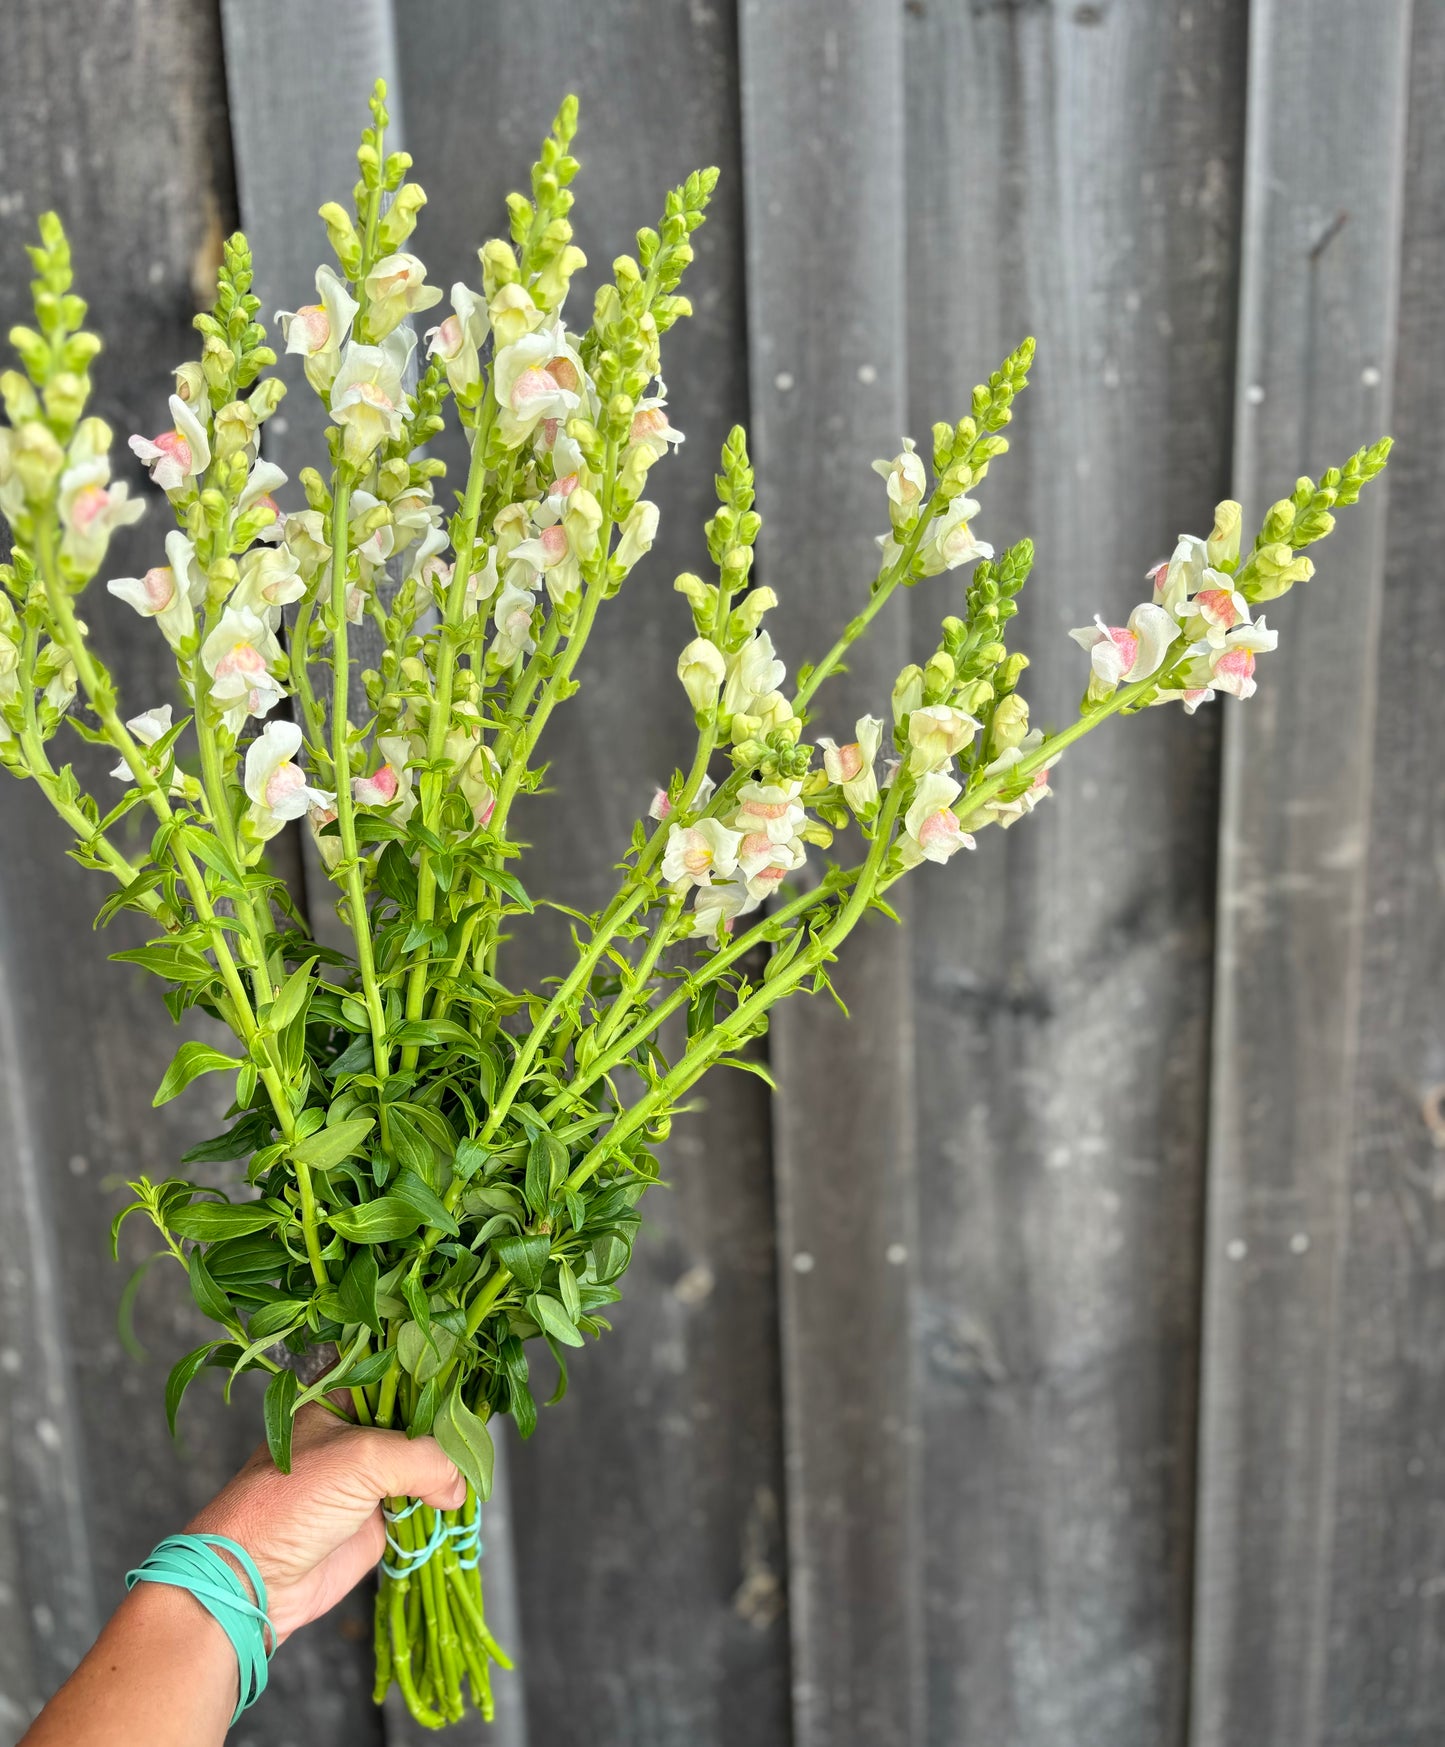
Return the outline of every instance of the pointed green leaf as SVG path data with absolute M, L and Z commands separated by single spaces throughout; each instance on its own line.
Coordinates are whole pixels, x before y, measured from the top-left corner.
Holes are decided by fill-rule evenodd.
M 281 1473 L 289 1475 L 291 1468 L 291 1450 L 295 1401 L 298 1390 L 298 1379 L 293 1371 L 284 1369 L 274 1374 L 265 1391 L 263 1413 L 267 1443 L 274 1463 Z
M 479 1498 L 485 1501 L 491 1494 L 494 1454 L 491 1436 L 484 1421 L 469 1409 L 463 1401 L 459 1389 L 454 1389 L 446 1398 L 433 1422 L 432 1433 L 443 1450 L 470 1484 Z
M 167 1070 L 153 1100 L 153 1107 L 162 1106 L 177 1096 L 196 1078 L 206 1073 L 244 1066 L 241 1059 L 231 1057 L 208 1045 L 197 1041 L 188 1041 L 180 1047 Z

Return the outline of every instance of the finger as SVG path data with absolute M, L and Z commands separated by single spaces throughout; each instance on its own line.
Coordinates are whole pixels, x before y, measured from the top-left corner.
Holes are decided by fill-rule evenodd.
M 465 1500 L 466 1482 L 432 1437 L 408 1438 L 403 1432 L 369 1428 L 354 1428 L 336 1443 L 337 1454 L 344 1456 L 350 1470 L 376 1499 L 397 1495 L 421 1499 L 434 1509 L 457 1509 Z

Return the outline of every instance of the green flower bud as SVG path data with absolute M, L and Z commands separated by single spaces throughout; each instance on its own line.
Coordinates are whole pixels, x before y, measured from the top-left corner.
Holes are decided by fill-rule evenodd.
M 378 229 L 378 253 L 383 256 L 395 252 L 414 230 L 420 210 L 426 203 L 427 197 L 423 189 L 414 182 L 399 187 L 390 206 L 381 219 Z M 404 175 L 411 162 L 407 154 L 399 153 L 388 159 L 388 168 L 400 166 L 395 173 Z
M 274 414 L 287 392 L 286 384 L 278 378 L 272 377 L 261 381 L 250 395 L 248 404 L 258 423 L 263 423 Z
M 936 703 L 947 698 L 953 687 L 956 675 L 955 663 L 946 651 L 940 650 L 930 658 L 923 671 L 924 698 L 927 703 Z
M 17 426 L 29 420 L 39 419 L 42 414 L 39 399 L 28 379 L 19 372 L 12 370 L 7 370 L 0 374 L 0 394 L 10 423 Z
M 223 460 L 248 451 L 258 435 L 258 422 L 249 401 L 233 400 L 217 410 L 214 421 L 214 452 Z
M 53 376 L 44 391 L 46 413 L 52 421 L 68 429 L 81 417 L 90 392 L 90 379 L 63 370 Z
M 923 700 L 923 671 L 915 664 L 910 664 L 900 672 L 892 690 L 892 711 L 895 724 L 900 724 L 913 710 L 921 707 Z
M 1262 532 L 1263 542 L 1276 543 L 1287 540 L 1293 527 L 1296 513 L 1294 504 L 1288 498 L 1277 502 L 1273 505 L 1266 516 Z
M 1225 500 L 1216 506 L 1214 527 L 1207 542 L 1207 563 L 1214 568 L 1232 571 L 1239 557 L 1242 520 L 1242 507 L 1237 501 Z
M 28 499 L 39 506 L 48 500 L 66 464 L 66 454 L 60 443 L 45 424 L 31 420 L 16 428 L 11 449 L 11 466 L 21 481 Z
M 1000 701 L 994 713 L 990 729 L 990 749 L 996 755 L 1020 744 L 1028 733 L 1029 709 L 1026 701 L 1016 693 L 1010 693 Z

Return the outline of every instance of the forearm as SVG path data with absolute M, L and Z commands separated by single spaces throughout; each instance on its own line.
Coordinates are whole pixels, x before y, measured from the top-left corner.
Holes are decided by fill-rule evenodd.
M 23 1739 L 24 1747 L 220 1747 L 237 1703 L 237 1657 L 222 1627 L 193 1596 L 174 1586 L 143 1582 L 121 1604 L 73 1675 L 47 1705 Z

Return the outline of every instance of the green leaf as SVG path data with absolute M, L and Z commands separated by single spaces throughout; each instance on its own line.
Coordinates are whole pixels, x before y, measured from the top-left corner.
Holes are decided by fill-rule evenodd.
M 271 1126 L 266 1117 L 258 1112 L 249 1112 L 227 1132 L 197 1144 L 186 1151 L 181 1158 L 182 1164 L 222 1162 L 243 1158 L 267 1143 L 271 1133 Z
M 292 1150 L 295 1158 L 313 1170 L 325 1172 L 354 1155 L 376 1123 L 370 1115 L 346 1119 L 328 1127 L 324 1127 L 300 1142 Z
M 397 1340 L 397 1349 L 402 1365 L 417 1382 L 424 1385 L 439 1373 L 452 1357 L 458 1343 L 458 1337 L 440 1324 L 435 1324 L 429 1332 L 413 1321 L 408 1321 L 400 1330 Z
M 412 1437 L 424 1436 L 432 1431 L 434 1418 L 441 1400 L 442 1379 L 438 1376 L 432 1378 L 424 1385 L 419 1394 L 408 1423 L 408 1435 Z
M 344 1074 L 365 1072 L 372 1066 L 374 1058 L 372 1039 L 368 1032 L 356 1037 L 327 1067 L 325 1071 L 328 1077 L 337 1078 Z
M 275 1465 L 282 1474 L 290 1474 L 294 1406 L 298 1388 L 298 1379 L 293 1371 L 283 1369 L 273 1375 L 265 1391 L 263 1413 L 267 1444 Z
M 391 1148 L 400 1164 L 409 1167 L 423 1175 L 433 1169 L 434 1159 L 432 1147 L 414 1118 L 396 1105 L 388 1106 L 386 1130 L 389 1136 Z
M 534 1291 L 540 1286 L 550 1253 L 550 1239 L 545 1233 L 497 1238 L 491 1246 L 498 1258 L 526 1291 Z
M 388 1194 L 355 1207 L 334 1209 L 326 1215 L 334 1230 L 350 1243 L 374 1244 L 387 1242 L 410 1235 L 422 1223 L 423 1215 L 407 1201 Z
M 565 1345 L 576 1347 L 584 1346 L 583 1337 L 559 1301 L 545 1294 L 536 1292 L 526 1301 L 529 1312 L 544 1332 Z
M 608 1233 L 595 1239 L 591 1246 L 592 1265 L 595 1278 L 600 1282 L 609 1282 L 619 1277 L 626 1269 L 630 1261 L 630 1248 L 624 1239 L 615 1233 Z
M 436 1415 L 431 1433 L 483 1502 L 491 1495 L 494 1454 L 491 1436 L 484 1421 L 469 1409 L 461 1398 L 460 1389 L 456 1388 L 449 1394 Z
M 528 913 L 533 913 L 535 906 L 516 876 L 501 870 L 474 865 L 471 870 L 474 877 L 510 898 Z
M 230 1343 L 212 1338 L 193 1350 L 177 1362 L 168 1375 L 165 1392 L 165 1407 L 167 1422 L 171 1435 L 175 1437 L 177 1412 L 187 1388 L 205 1364 L 208 1356 L 216 1348 Z
M 270 1035 L 279 1035 L 305 1008 L 311 991 L 310 978 L 318 957 L 314 955 L 304 961 L 291 975 L 278 993 L 265 1017 L 264 1028 Z
M 566 1179 L 569 1159 L 566 1148 L 550 1134 L 540 1133 L 534 1137 L 529 1149 L 525 1181 L 525 1193 L 527 1201 L 534 1213 L 540 1215 L 545 1212 L 554 1194 Z
M 383 1327 L 377 1304 L 378 1267 L 374 1253 L 370 1248 L 361 1248 L 354 1254 L 343 1275 L 338 1290 L 345 1320 L 366 1325 L 379 1337 L 383 1334 Z
M 561 1301 L 569 1318 L 575 1323 L 581 1313 L 580 1294 L 575 1276 L 569 1264 L 563 1259 L 558 1265 L 558 1282 Z
M 228 1056 L 209 1045 L 196 1041 L 188 1041 L 180 1047 L 167 1070 L 153 1100 L 153 1107 L 159 1107 L 176 1097 L 196 1078 L 206 1073 L 243 1067 L 243 1060 Z
M 191 1251 L 188 1260 L 191 1291 L 197 1304 L 207 1317 L 224 1325 L 230 1325 L 235 1319 L 229 1299 L 212 1278 L 201 1250 L 197 1248 Z
M 111 962 L 134 964 L 168 980 L 183 983 L 206 983 L 216 979 L 215 967 L 198 954 L 173 945 L 150 945 L 109 955 Z
M 490 1151 L 475 1139 L 470 1137 L 460 1140 L 453 1161 L 453 1172 L 465 1182 L 482 1170 L 490 1157 Z
M 435 1191 L 410 1167 L 401 1171 L 389 1188 L 388 1195 L 405 1203 L 416 1210 L 422 1222 L 432 1228 L 441 1230 L 452 1236 L 459 1236 L 459 1225 Z
M 167 1216 L 167 1225 L 175 1235 L 208 1243 L 276 1228 L 281 1222 L 282 1214 L 262 1201 L 241 1204 L 203 1199 L 178 1208 Z
M 252 1342 L 265 1340 L 274 1341 L 288 1333 L 300 1323 L 306 1313 L 308 1301 L 292 1297 L 283 1297 L 263 1304 L 250 1316 L 247 1326 L 247 1333 Z

